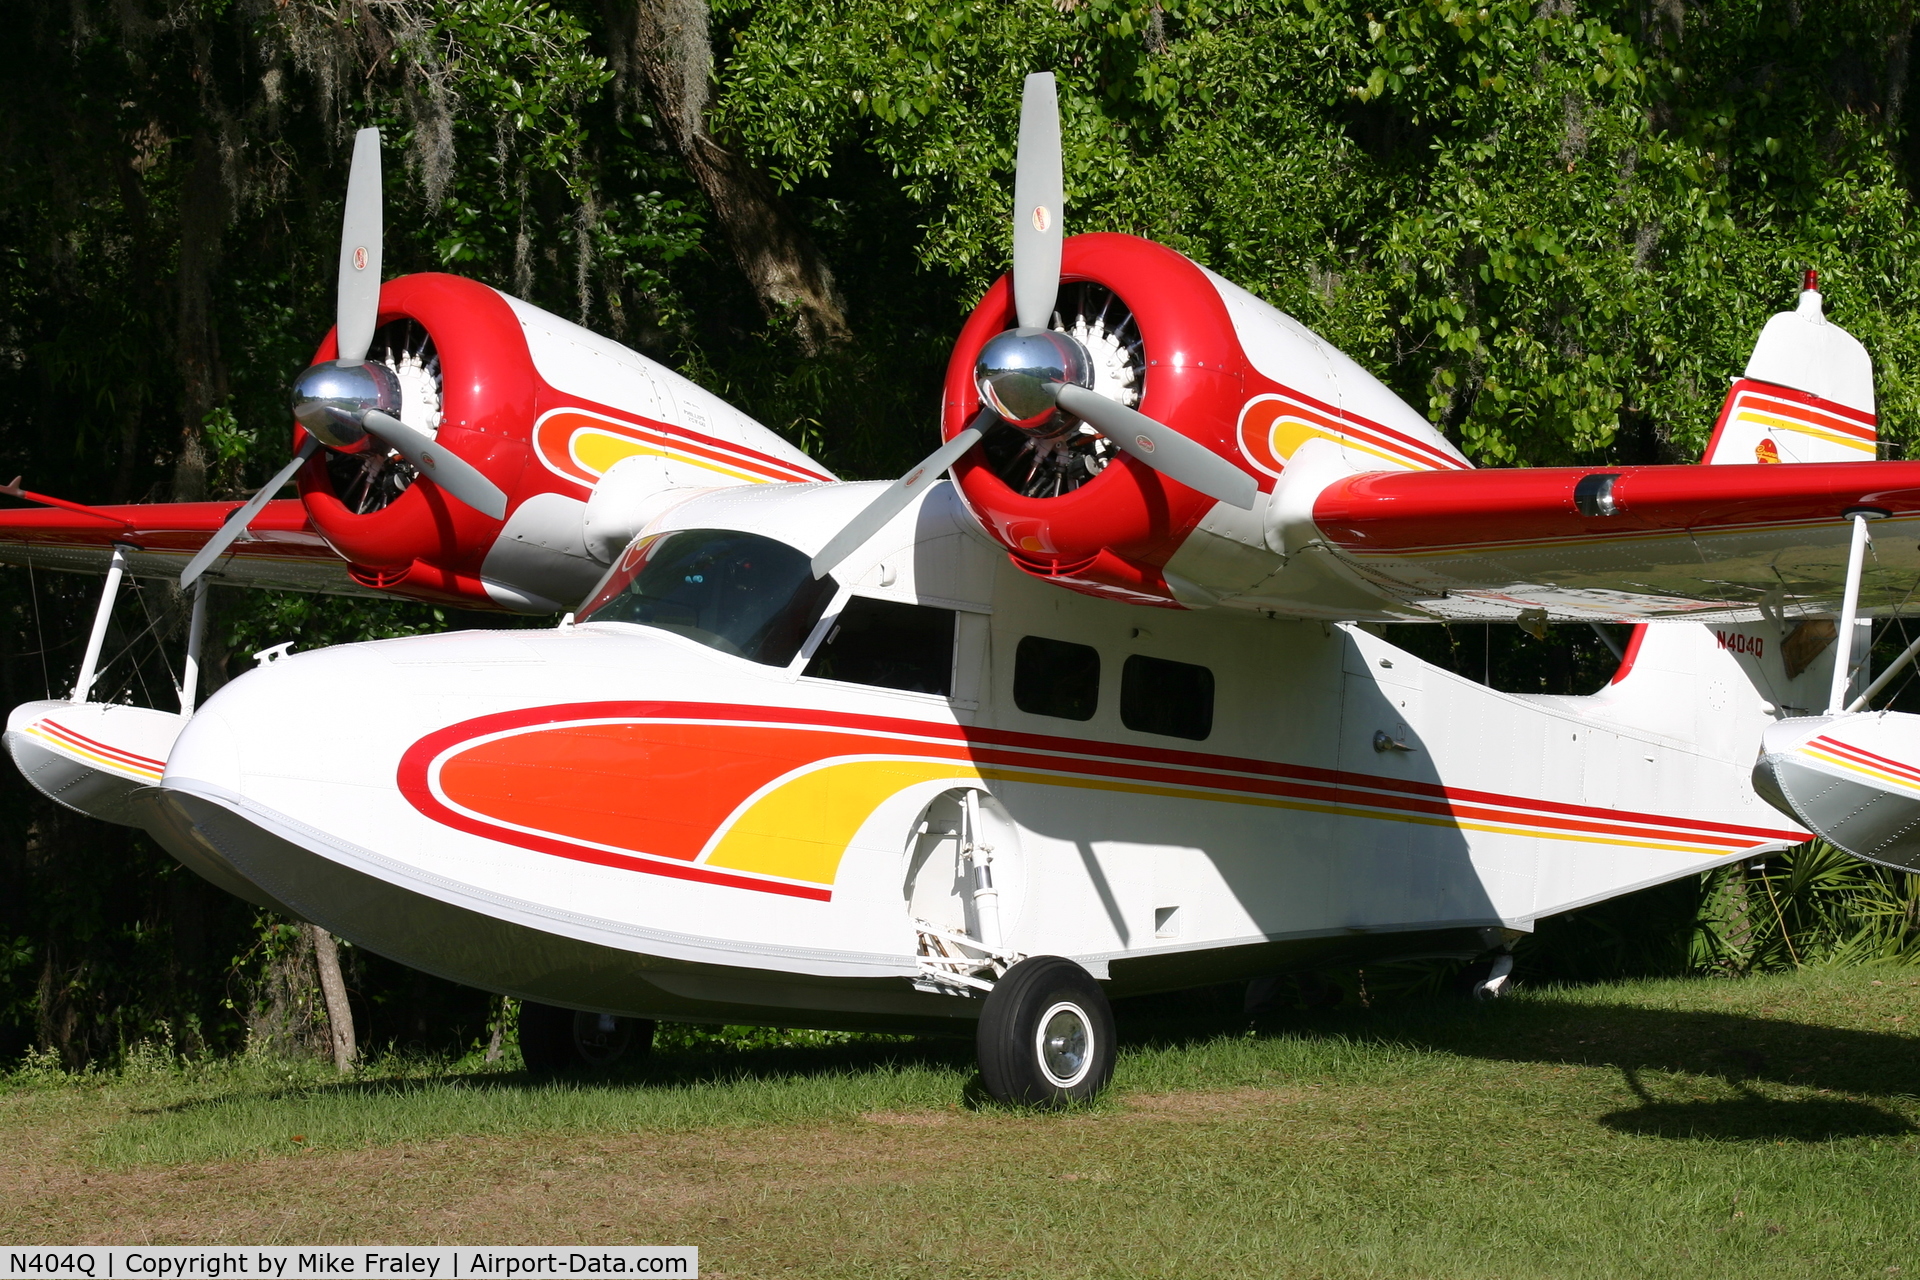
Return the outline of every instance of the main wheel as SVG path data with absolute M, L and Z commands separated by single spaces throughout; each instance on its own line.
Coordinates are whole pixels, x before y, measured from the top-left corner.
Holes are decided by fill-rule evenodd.
M 1058 956 L 1035 956 L 1017 963 L 997 982 L 985 1001 L 977 1032 L 977 1056 L 985 1089 L 997 1100 L 1010 1104 L 1055 1108 L 1096 1095 L 1110 1080 L 1116 1057 L 1114 1024 L 1109 1002 L 1096 981 L 1079 965 Z
M 620 1060 L 642 1057 L 650 1052 L 656 1025 L 653 1021 L 571 1010 L 522 1000 L 518 1021 L 521 1051 L 528 1070 L 539 1076 L 608 1068 Z

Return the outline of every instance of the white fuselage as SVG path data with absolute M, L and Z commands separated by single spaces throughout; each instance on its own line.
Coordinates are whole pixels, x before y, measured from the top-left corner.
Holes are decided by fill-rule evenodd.
M 554 1003 L 640 1016 L 832 1026 L 906 1026 L 976 1015 L 978 1003 L 921 980 L 921 929 L 976 934 L 981 926 L 957 831 L 960 795 L 981 792 L 975 840 L 992 845 L 1001 946 L 1012 953 L 1068 955 L 1126 995 L 1357 958 L 1482 952 L 1551 913 L 1801 839 L 1746 784 L 1763 712 L 1729 660 L 1740 700 L 1706 742 L 1651 723 L 1622 685 L 1593 699 L 1507 696 L 1429 665 L 1356 626 L 1132 606 L 1070 593 L 1023 574 L 978 533 L 943 483 L 842 568 L 843 582 L 791 663 L 767 666 L 652 626 L 599 622 L 547 631 L 457 633 L 348 646 L 285 658 L 231 683 L 194 716 L 173 750 L 147 826 L 178 851 L 222 859 L 272 898 L 350 939 L 444 977 Z M 855 598 L 951 614 L 951 649 L 916 641 L 909 666 L 945 676 L 945 695 L 812 675 Z M 694 497 L 654 526 L 770 531 L 809 553 L 872 489 L 835 484 Z M 885 614 L 908 635 L 944 613 Z M 1210 716 L 1195 705 L 1210 678 Z

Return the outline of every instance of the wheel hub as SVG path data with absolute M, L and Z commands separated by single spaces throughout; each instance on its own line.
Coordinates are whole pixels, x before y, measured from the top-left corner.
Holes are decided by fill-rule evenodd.
M 1060 1087 L 1071 1087 L 1086 1074 L 1092 1060 L 1092 1034 L 1086 1014 L 1073 1004 L 1063 1002 L 1050 1007 L 1040 1018 L 1037 1040 L 1039 1059 L 1045 1073 Z

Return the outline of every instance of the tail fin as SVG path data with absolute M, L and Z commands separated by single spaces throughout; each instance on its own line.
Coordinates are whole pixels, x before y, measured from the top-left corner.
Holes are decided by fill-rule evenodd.
M 1624 660 L 1610 687 L 1599 696 L 1613 714 L 1696 742 L 1717 737 L 1742 742 L 1776 718 L 1819 714 L 1824 711 L 1836 649 L 1837 624 L 1829 619 L 1767 619 L 1739 624 L 1660 624 L 1636 626 Z M 1775 314 L 1763 329 L 1744 372 L 1730 387 L 1702 464 L 1870 461 L 1876 458 L 1877 430 L 1871 358 L 1859 340 L 1825 318 L 1815 271 L 1808 270 L 1796 310 Z M 1851 648 L 1854 688 L 1864 686 L 1872 622 L 1861 621 Z
M 1763 329 L 1742 376 L 1730 388 L 1703 459 L 1703 464 L 1871 461 L 1877 457 L 1877 428 L 1871 359 L 1859 340 L 1825 318 L 1815 271 L 1808 270 L 1796 310 L 1775 314 Z

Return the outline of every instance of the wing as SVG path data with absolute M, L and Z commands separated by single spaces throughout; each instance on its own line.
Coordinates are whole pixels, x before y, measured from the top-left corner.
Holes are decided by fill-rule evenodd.
M 1684 617 L 1707 621 L 1834 612 L 1843 593 L 1851 527 L 1847 512 L 1860 507 L 1876 512 L 1860 601 L 1861 613 L 1889 614 L 1910 607 L 1920 576 L 1920 461 L 1369 473 L 1333 480 L 1312 500 L 1312 523 L 1325 550 L 1377 590 L 1440 618 L 1511 620 L 1516 609 L 1544 609 L 1554 619 L 1631 621 Z
M 242 503 L 227 501 L 80 508 L 76 506 L 0 510 L 0 564 L 104 574 L 114 543 L 128 548 L 128 572 L 139 577 L 177 579 L 188 560 Z M 244 536 L 206 575 L 218 584 L 373 597 L 389 595 L 354 579 L 348 566 L 311 525 L 299 499 L 269 502 Z

